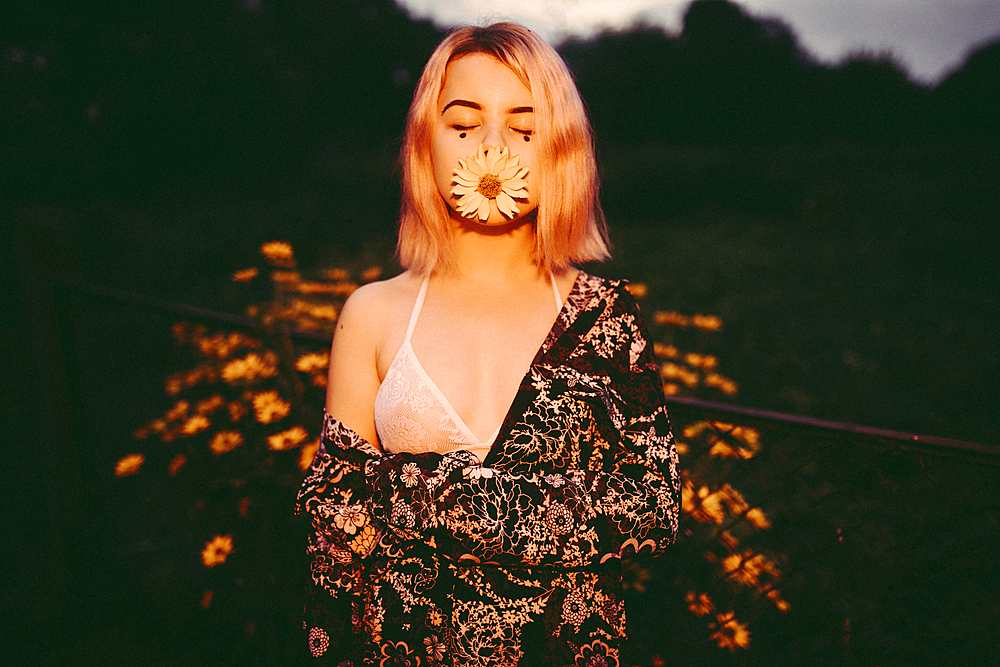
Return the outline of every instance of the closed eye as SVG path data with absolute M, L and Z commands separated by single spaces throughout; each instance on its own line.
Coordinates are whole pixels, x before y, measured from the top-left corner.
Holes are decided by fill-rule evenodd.
M 511 127 L 510 129 L 518 133 L 526 136 L 530 136 L 533 134 L 533 130 L 528 130 Z

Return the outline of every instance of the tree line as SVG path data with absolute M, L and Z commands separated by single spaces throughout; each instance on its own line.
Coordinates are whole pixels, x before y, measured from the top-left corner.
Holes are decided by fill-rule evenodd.
M 419 69 L 443 33 L 427 21 L 413 20 L 391 0 L 199 1 L 107 0 L 93 4 L 7 0 L 0 32 L 0 136 L 3 140 L 0 163 L 8 193 L 21 200 L 67 200 L 96 197 L 143 198 L 186 189 L 202 190 L 255 182 L 303 170 L 342 151 L 394 152 Z M 693 0 L 677 35 L 649 25 L 566 43 L 559 48 L 575 73 L 601 141 L 627 145 L 655 142 L 770 142 L 843 140 L 861 142 L 995 142 L 1000 134 L 1000 38 L 972 52 L 962 67 L 933 88 L 913 81 L 892 54 L 859 53 L 836 65 L 821 64 L 802 47 L 790 27 L 779 20 L 752 16 L 731 0 Z

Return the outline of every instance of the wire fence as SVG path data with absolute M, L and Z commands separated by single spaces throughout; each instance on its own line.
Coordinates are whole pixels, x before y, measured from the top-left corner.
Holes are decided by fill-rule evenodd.
M 671 396 L 670 411 L 688 486 L 678 546 L 664 558 L 626 566 L 631 648 L 624 665 L 925 664 L 1000 664 L 1000 502 L 1000 450 L 989 446 L 833 423 Z M 185 483 L 166 474 L 153 483 L 114 476 L 115 462 L 132 450 L 136 427 L 164 407 L 163 376 L 180 362 L 170 331 L 179 318 L 217 330 L 258 334 L 251 320 L 99 287 L 63 284 L 56 300 L 62 362 L 65 368 L 83 475 L 88 481 L 87 548 L 92 550 L 90 584 L 77 595 L 94 597 L 94 615 L 80 621 L 89 627 L 53 662 L 88 665 L 88 655 L 106 664 L 125 664 L 142 655 L 144 664 L 293 664 L 298 657 L 300 596 L 307 568 L 303 554 L 305 525 L 289 516 L 296 480 L 277 474 L 259 478 L 252 520 L 233 515 L 243 545 L 243 570 L 208 569 L 198 560 L 205 533 L 190 505 L 235 502 L 248 481 L 226 485 L 192 475 Z M 291 337 L 298 351 L 324 350 L 327 337 L 300 332 Z M 200 482 L 212 487 L 206 494 L 177 489 Z M 309 432 L 318 433 L 318 412 L 305 416 Z M 169 507 L 186 510 L 167 517 Z

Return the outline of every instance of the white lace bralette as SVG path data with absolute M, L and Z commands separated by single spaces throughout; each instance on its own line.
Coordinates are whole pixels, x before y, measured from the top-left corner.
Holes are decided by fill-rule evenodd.
M 376 394 L 374 408 L 375 425 L 383 450 L 389 453 L 416 453 L 435 452 L 443 454 L 460 449 L 470 450 L 482 462 L 500 431 L 501 423 L 488 439 L 480 441 L 453 408 L 450 402 L 420 364 L 411 344 L 411 339 L 426 293 L 429 277 L 425 277 L 417 295 L 403 342 L 389 366 Z M 550 275 L 557 315 L 562 308 L 562 301 L 554 276 Z

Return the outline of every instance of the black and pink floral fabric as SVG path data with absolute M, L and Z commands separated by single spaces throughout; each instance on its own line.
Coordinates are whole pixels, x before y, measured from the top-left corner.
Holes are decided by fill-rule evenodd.
M 326 414 L 320 447 L 298 496 L 296 511 L 310 514 L 311 581 L 307 592 L 304 623 L 310 654 L 317 664 L 345 667 L 407 665 L 618 667 L 625 632 L 625 613 L 621 590 L 621 558 L 659 554 L 676 539 L 681 481 L 657 368 L 636 304 L 621 282 L 580 274 L 551 332 L 537 354 L 504 421 L 495 444 L 482 463 L 469 452 L 384 455 L 346 426 Z

